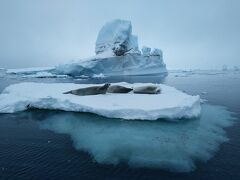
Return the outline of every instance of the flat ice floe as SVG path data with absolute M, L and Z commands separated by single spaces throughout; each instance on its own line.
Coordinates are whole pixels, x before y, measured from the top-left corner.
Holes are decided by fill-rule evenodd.
M 199 116 L 201 111 L 200 102 L 200 96 L 192 96 L 182 92 L 172 87 L 160 84 L 161 90 L 161 94 L 152 95 L 148 94 L 135 94 L 131 93 L 125 94 L 113 94 L 109 93 L 105 94 L 88 96 L 78 96 L 70 94 L 62 94 L 64 92 L 75 89 L 91 86 L 92 84 L 57 83 L 37 83 L 30 82 L 26 83 L 22 83 L 11 85 L 4 90 L 0 96 L 0 113 L 12 113 L 25 110 L 29 108 L 34 108 L 56 110 L 83 112 L 88 112 L 111 118 L 135 119 L 146 120 L 156 120 L 160 118 L 172 119 L 189 118 L 194 118 Z M 127 87 L 135 87 L 147 84 L 145 83 L 137 83 L 133 84 L 123 83 L 115 83 L 113 84 L 123 85 Z

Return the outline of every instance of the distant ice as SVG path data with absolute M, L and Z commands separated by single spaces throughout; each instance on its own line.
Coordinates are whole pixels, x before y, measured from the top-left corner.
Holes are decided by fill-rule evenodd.
M 45 120 L 40 122 L 41 127 L 59 133 L 68 134 L 72 139 L 74 147 L 78 150 L 84 151 L 90 154 L 96 162 L 106 164 L 112 164 L 116 165 L 121 162 L 128 163 L 130 166 L 139 167 L 162 168 L 170 171 L 187 172 L 194 170 L 196 167 L 195 162 L 205 162 L 211 158 L 218 149 L 220 144 L 227 141 L 228 139 L 223 128 L 230 126 L 233 120 L 231 113 L 222 107 L 207 105 L 203 105 L 201 115 L 198 119 L 192 120 L 185 120 L 178 123 L 159 121 L 150 122 L 146 121 L 123 121 L 101 117 L 94 115 L 74 113 L 57 113 L 51 116 L 47 116 Z
M 27 68 L 11 69 L 7 69 L 7 73 L 12 74 L 18 74 L 22 73 L 26 74 L 30 74 L 43 71 L 48 71 L 54 69 L 54 67 L 30 67 L 32 68 Z
M 0 113 L 11 113 L 25 110 L 29 108 L 49 109 L 58 110 L 84 112 L 88 112 L 111 118 L 135 119 L 148 120 L 155 120 L 161 118 L 165 118 L 173 120 L 183 118 L 190 118 L 199 117 L 201 109 L 200 104 L 200 96 L 192 96 L 182 92 L 172 87 L 160 84 L 161 94 L 152 95 L 146 94 L 135 94 L 131 93 L 125 94 L 111 94 L 87 96 L 78 96 L 70 94 L 62 94 L 65 92 L 75 89 L 91 86 L 91 84 L 56 83 L 46 84 L 48 83 L 22 83 L 11 85 L 6 88 L 0 96 Z M 147 84 L 139 83 L 132 84 L 124 83 L 114 83 L 119 85 L 123 85 L 127 87 L 137 87 Z
M 66 78 L 69 76 L 67 75 L 61 75 L 55 74 L 48 72 L 40 72 L 42 71 L 38 72 L 34 74 L 35 73 L 27 75 L 23 75 L 22 77 L 31 78 Z
M 14 69 L 8 69 L 7 68 L 6 73 L 11 75 L 12 74 L 20 76 L 26 78 L 65 78 L 69 77 L 68 75 L 60 74 L 53 73 L 54 67 L 33 67 L 35 68 L 30 68 Z
M 240 73 L 240 71 L 236 70 L 238 69 L 233 67 L 232 69 L 218 70 L 214 69 L 216 70 L 206 70 L 202 69 L 190 70 L 168 70 L 168 74 L 171 76 L 178 77 L 187 77 L 195 75 L 200 75 L 207 76 L 212 75 L 210 76 L 221 75 L 232 75 Z

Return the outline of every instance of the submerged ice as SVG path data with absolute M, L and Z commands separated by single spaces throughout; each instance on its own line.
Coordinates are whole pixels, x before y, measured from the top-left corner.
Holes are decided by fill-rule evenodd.
M 207 105 L 203 105 L 202 114 L 200 118 L 193 120 L 187 120 L 175 123 L 160 121 L 149 122 L 147 121 L 122 121 L 115 119 L 110 119 L 88 114 L 66 113 L 55 113 L 55 115 L 49 116 L 43 121 L 40 122 L 41 127 L 59 133 L 68 134 L 73 141 L 74 147 L 78 150 L 84 151 L 90 154 L 98 163 L 111 164 L 117 164 L 123 162 L 135 167 L 140 167 L 163 168 L 171 171 L 186 172 L 196 169 L 195 161 L 200 161 L 204 162 L 210 159 L 217 150 L 220 144 L 227 141 L 228 139 L 223 128 L 231 125 L 233 120 L 230 113 L 224 108 L 216 106 Z

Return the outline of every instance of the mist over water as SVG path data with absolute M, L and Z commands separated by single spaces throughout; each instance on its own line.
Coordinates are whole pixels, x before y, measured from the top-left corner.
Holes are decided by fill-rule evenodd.
M 152 122 L 146 121 L 129 121 L 118 119 L 110 119 L 91 114 L 75 113 L 63 113 L 59 112 L 43 118 L 39 122 L 41 128 L 50 130 L 55 132 L 69 135 L 73 141 L 73 145 L 77 150 L 87 152 L 92 156 L 93 160 L 101 164 L 112 164 L 116 165 L 122 162 L 128 164 L 133 167 L 145 167 L 166 169 L 170 171 L 185 172 L 191 171 L 196 168 L 195 164 L 198 160 L 204 162 L 210 159 L 218 149 L 219 145 L 224 142 L 228 141 L 224 128 L 232 124 L 234 119 L 229 111 L 222 107 L 204 104 L 202 107 L 202 113 L 201 118 L 189 120 L 183 120 L 177 123 L 169 122 L 162 120 Z

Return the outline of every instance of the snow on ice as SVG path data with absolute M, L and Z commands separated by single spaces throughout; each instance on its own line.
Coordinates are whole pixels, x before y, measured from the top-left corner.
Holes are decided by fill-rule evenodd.
M 91 85 L 85 84 L 61 83 L 55 83 L 51 84 L 45 83 L 27 83 L 23 83 L 11 85 L 4 90 L 2 94 L 0 94 L 0 113 L 12 113 L 25 110 L 29 108 L 33 108 L 57 110 L 84 112 L 94 113 L 103 116 L 110 118 L 115 118 L 149 120 L 156 120 L 160 118 L 172 119 L 189 118 L 194 118 L 199 116 L 201 111 L 200 102 L 200 97 L 188 95 L 172 87 L 161 84 L 160 83 L 161 93 L 155 95 L 145 94 L 135 94 L 131 93 L 125 94 L 110 94 L 112 93 L 88 96 L 78 96 L 70 94 L 62 94 L 64 92 L 75 89 L 86 87 Z M 133 84 L 123 83 L 115 83 L 113 84 L 123 85 L 127 87 L 136 87 L 146 85 L 146 83 L 137 83 Z

